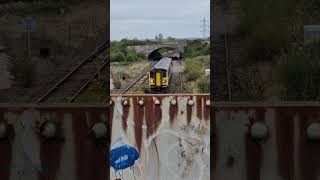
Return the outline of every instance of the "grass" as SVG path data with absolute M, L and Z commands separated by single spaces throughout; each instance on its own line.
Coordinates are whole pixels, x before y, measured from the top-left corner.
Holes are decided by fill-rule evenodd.
M 209 62 L 210 60 L 210 56 L 199 56 L 197 57 L 191 58 L 187 58 L 185 61 L 185 66 L 184 75 L 188 84 L 189 82 L 191 86 L 195 88 L 196 85 L 196 91 L 202 92 L 200 93 L 208 93 L 210 89 L 210 78 L 204 74 L 205 69 L 211 68 L 210 67 Z M 185 91 L 189 92 L 191 92 L 195 91 L 187 87 L 191 87 L 188 85 L 185 90 Z
M 27 43 L 27 34 L 22 27 L 21 20 L 27 16 L 31 16 L 35 19 L 36 23 L 34 30 L 31 34 L 31 56 L 39 60 L 34 62 L 35 70 L 35 77 L 39 77 L 44 74 L 48 76 L 41 76 L 44 79 L 54 78 L 54 74 L 45 73 L 46 69 L 41 69 L 42 63 L 47 61 L 52 66 L 49 68 L 57 69 L 60 67 L 68 67 L 89 54 L 107 35 L 107 22 L 105 19 L 107 12 L 104 7 L 104 1 L 72 1 L 65 2 L 46 1 L 46 3 L 40 2 L 30 2 L 24 1 L 22 2 L 14 2 L 6 4 L 1 4 L 0 8 L 4 14 L 0 18 L 0 24 L 5 24 L 5 26 L 0 26 L 0 40 L 2 44 L 8 48 L 8 55 L 14 58 L 27 56 L 28 52 Z M 19 67 L 21 62 L 12 61 L 12 66 L 17 66 L 12 72 L 16 74 L 15 76 L 19 77 L 27 70 Z M 50 48 L 50 56 L 46 59 L 41 59 L 39 51 L 41 47 Z M 26 64 L 22 66 L 28 66 Z

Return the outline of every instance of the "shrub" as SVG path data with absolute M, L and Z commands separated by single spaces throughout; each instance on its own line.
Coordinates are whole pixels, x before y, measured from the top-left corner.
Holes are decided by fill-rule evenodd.
M 283 54 L 277 58 L 278 62 L 276 69 L 278 79 L 278 83 L 283 87 L 283 91 L 281 93 L 282 97 L 287 100 L 313 100 L 319 97 L 320 93 L 320 60 L 319 51 L 314 51 L 309 47 L 302 50 L 292 49 L 287 55 Z
M 30 87 L 35 77 L 36 71 L 36 60 L 33 58 L 28 58 L 24 57 L 22 58 L 12 58 L 11 60 L 11 64 L 9 69 L 11 73 L 15 78 L 15 79 L 18 83 L 19 84 L 24 87 Z
M 210 53 L 210 46 L 208 44 L 198 40 L 193 40 L 195 41 L 188 41 L 186 47 L 185 46 L 183 56 L 186 58 L 193 58 L 198 56 L 209 55 Z
M 133 62 L 138 60 L 138 56 L 137 56 L 136 52 L 132 51 L 128 51 L 126 58 L 126 61 L 129 62 Z
M 132 54 L 130 54 L 126 57 L 126 61 L 129 62 L 133 62 L 137 60 L 137 57 Z
M 196 67 L 199 67 L 198 62 L 196 62 L 189 60 L 190 61 L 186 61 L 185 71 L 186 77 L 188 81 L 195 81 L 201 74 L 201 69 Z
M 189 59 L 186 59 L 185 64 L 185 74 L 188 81 L 196 81 L 203 73 L 204 75 L 204 67 L 209 67 L 209 56 L 200 56 L 198 57 L 193 58 Z
M 198 79 L 197 84 L 197 88 L 198 88 L 200 93 L 209 93 L 210 89 L 210 80 L 209 76 L 202 76 L 202 77 Z
M 123 54 L 125 53 L 119 52 L 114 52 L 116 53 L 111 53 L 111 62 L 124 62 L 126 59 L 125 55 Z

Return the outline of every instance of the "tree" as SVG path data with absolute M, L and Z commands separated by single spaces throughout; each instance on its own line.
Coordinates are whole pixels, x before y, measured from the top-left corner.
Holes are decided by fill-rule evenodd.
M 155 38 L 156 41 L 160 40 L 159 39 L 158 35 L 156 35 Z
M 168 35 L 167 40 L 172 41 L 176 40 L 175 39 L 174 37 L 169 36 Z
M 159 41 L 162 41 L 163 39 L 163 34 L 161 33 L 160 32 L 158 38 L 159 36 Z

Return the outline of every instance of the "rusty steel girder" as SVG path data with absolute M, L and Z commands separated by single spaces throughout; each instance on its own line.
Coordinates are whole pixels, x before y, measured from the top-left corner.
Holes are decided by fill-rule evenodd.
M 108 134 L 111 130 L 107 107 L 103 105 L 88 106 L 64 105 L 43 106 L 37 105 L 0 105 L 0 180 L 20 180 L 68 179 L 70 180 L 107 179 L 109 174 L 105 171 L 108 169 L 108 150 L 110 140 Z M 102 123 L 105 127 L 103 138 L 97 138 L 94 126 Z
M 220 102 L 214 102 L 211 113 L 212 126 L 211 124 L 212 133 L 211 144 L 213 148 L 211 167 L 211 177 L 215 179 L 234 180 L 232 179 L 251 180 L 259 179 L 264 180 L 289 180 L 296 179 L 301 180 L 314 179 L 318 179 L 320 175 L 320 157 L 319 153 L 320 147 L 320 102 L 295 102 L 261 103 L 243 102 L 232 103 Z
M 145 180 L 150 179 L 165 180 L 169 179 L 176 180 L 192 180 L 196 179 L 203 180 L 210 180 L 210 95 L 195 95 L 181 94 L 179 95 L 143 95 L 113 96 L 110 101 L 112 122 L 111 149 L 123 144 L 128 144 L 137 149 L 140 153 L 140 157 L 132 168 L 118 173 L 112 168 L 110 168 L 111 179 L 121 178 L 132 180 Z
M 181 174 L 176 178 L 185 177 L 190 179 L 200 175 L 205 179 L 209 179 L 209 122 L 209 95 L 175 95 L 171 96 L 161 95 L 148 96 L 111 96 L 112 103 L 91 105 L 64 104 L 44 105 L 27 104 L 23 105 L 0 104 L 0 174 L 1 180 L 16 180 L 20 179 L 29 180 L 39 179 L 78 180 L 87 180 L 91 179 L 100 180 L 108 179 L 111 171 L 111 179 L 118 175 L 109 166 L 108 160 L 110 145 L 115 146 L 114 142 L 118 137 L 122 138 L 120 144 L 129 144 L 139 151 L 140 157 L 132 169 L 127 169 L 122 173 L 128 175 L 127 179 L 147 179 L 155 175 L 160 179 L 165 179 L 170 176 L 174 177 L 172 170 L 178 168 L 179 157 L 175 150 L 179 149 L 185 158 L 185 162 L 196 161 L 190 165 L 195 167 L 193 172 L 189 166 L 181 170 Z M 167 162 L 164 166 L 147 166 L 148 161 L 157 165 Z M 131 177 L 133 169 L 136 177 Z M 208 166 L 201 165 L 206 163 Z M 174 159 L 174 163 L 170 163 Z
M 16 180 L 53 179 L 84 180 L 93 179 L 100 180 L 121 178 L 142 180 L 149 179 L 193 179 L 242 180 L 265 179 L 286 180 L 297 179 L 301 180 L 310 179 L 315 179 L 319 178 L 320 146 L 320 102 L 301 102 L 259 103 L 241 102 L 237 103 L 225 102 L 210 102 L 210 95 L 136 95 L 120 96 L 111 96 L 110 104 L 82 105 L 71 104 L 39 105 L 30 104 L 24 105 L 16 105 L 0 104 L 0 174 L 1 180 Z M 134 166 L 116 173 L 108 164 L 109 150 L 119 146 L 127 144 L 137 149 L 140 155 Z

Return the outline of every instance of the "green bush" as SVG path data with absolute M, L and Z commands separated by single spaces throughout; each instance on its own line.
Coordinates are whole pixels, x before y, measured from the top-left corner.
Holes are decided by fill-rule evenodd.
M 293 7 L 290 5 L 294 4 L 287 1 L 268 0 L 260 2 L 253 0 L 240 0 L 240 5 L 242 12 L 240 18 L 240 22 L 238 26 L 236 35 L 239 39 L 236 40 L 242 43 L 239 45 L 242 47 L 241 58 L 242 62 L 245 63 L 244 65 L 250 64 L 261 61 L 272 61 L 274 57 L 280 54 L 282 49 L 287 49 L 289 44 L 289 38 L 291 38 L 291 29 L 290 20 Z
M 23 57 L 25 58 L 12 58 L 11 60 L 11 64 L 9 69 L 11 73 L 15 78 L 15 79 L 18 83 L 20 85 L 24 87 L 30 87 L 32 84 L 34 80 L 36 73 L 36 61 L 38 61 L 34 58 L 29 58 Z
M 126 61 L 126 57 L 125 57 L 124 53 L 120 52 L 114 52 L 116 53 L 111 53 L 110 58 L 111 58 L 111 62 L 122 62 Z
M 195 41 L 188 41 L 186 47 L 185 46 L 183 56 L 186 58 L 193 58 L 198 56 L 209 55 L 210 53 L 210 45 L 202 41 L 198 40 L 193 40 Z
M 185 72 L 186 77 L 188 81 L 195 81 L 201 74 L 201 69 L 199 68 L 197 68 L 199 63 L 198 62 L 190 61 L 186 61 Z
M 137 60 L 137 57 L 131 54 L 130 54 L 126 57 L 126 61 L 129 62 L 133 62 Z
M 200 56 L 195 58 L 187 59 L 185 61 L 185 68 L 184 72 L 188 81 L 196 81 L 203 73 L 204 75 L 204 69 L 205 67 L 209 67 L 209 56 Z
M 278 79 L 278 83 L 282 86 L 283 90 L 280 92 L 280 96 L 286 100 L 313 100 L 317 99 L 320 95 L 320 54 L 319 47 L 310 48 L 310 47 L 306 47 L 301 50 L 297 49 L 293 49 L 287 54 L 283 54 L 277 58 L 278 62 L 276 69 Z
M 210 80 L 209 76 L 202 76 L 202 77 L 198 79 L 197 84 L 197 88 L 198 88 L 200 93 L 209 93 L 210 89 Z
M 138 57 L 136 52 L 132 51 L 128 51 L 126 58 L 126 61 L 129 62 L 133 62 L 138 60 Z

